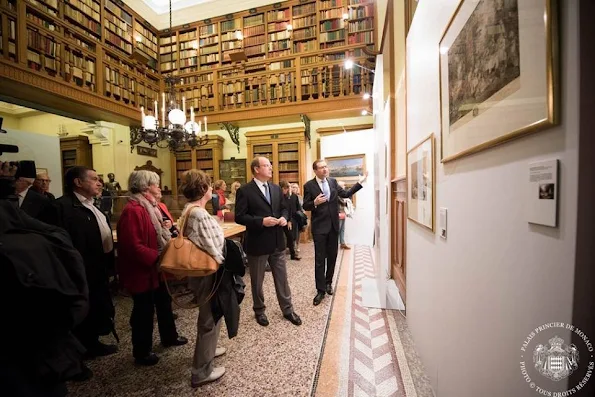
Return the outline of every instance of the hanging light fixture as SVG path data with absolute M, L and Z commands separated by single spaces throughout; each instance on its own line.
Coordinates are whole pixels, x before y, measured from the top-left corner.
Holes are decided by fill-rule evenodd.
M 131 127 L 131 150 L 136 145 L 142 142 L 162 148 L 169 147 L 170 151 L 175 151 L 187 145 L 192 149 L 208 143 L 207 117 L 203 116 L 204 128 L 204 134 L 202 122 L 195 122 L 194 108 L 190 106 L 190 120 L 186 119 L 186 108 L 185 97 L 182 97 L 181 108 L 177 98 L 176 85 L 181 82 L 181 78 L 175 76 L 170 72 L 165 81 L 167 92 L 162 93 L 161 119 L 158 113 L 158 100 L 155 101 L 153 115 L 143 113 L 145 108 L 141 106 L 141 116 L 142 126 L 138 128 Z M 168 32 L 172 33 L 172 8 L 169 0 L 170 28 Z M 170 36 L 170 45 L 172 45 L 172 36 Z

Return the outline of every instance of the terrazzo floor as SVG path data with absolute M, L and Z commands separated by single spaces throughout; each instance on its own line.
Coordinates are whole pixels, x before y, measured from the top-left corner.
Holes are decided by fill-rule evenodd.
M 431 397 L 433 394 L 416 353 L 403 313 L 396 311 L 363 308 L 361 304 L 361 279 L 374 273 L 370 247 L 358 246 L 351 250 L 340 251 L 335 278 L 335 295 L 326 297 L 318 307 L 312 306 L 312 299 L 315 294 L 313 265 L 314 261 L 313 243 L 301 245 L 301 261 L 288 261 L 288 274 L 295 311 L 302 317 L 303 325 L 296 327 L 283 318 L 276 300 L 271 272 L 266 273 L 264 288 L 270 326 L 261 328 L 254 320 L 249 275 L 244 277 L 247 287 L 237 338 L 229 340 L 223 325 L 219 345 L 229 349 L 225 355 L 215 360 L 215 366 L 224 365 L 228 372 L 218 381 L 193 390 L 190 386 L 190 368 L 196 334 L 197 310 L 176 309 L 178 332 L 190 340 L 188 345 L 165 349 L 161 347 L 156 326 L 154 336 L 154 350 L 162 360 L 154 367 L 140 367 L 135 365 L 131 354 L 129 319 L 132 301 L 128 297 L 116 297 L 116 326 L 121 339 L 118 354 L 86 362 L 94 372 L 94 378 L 84 383 L 69 383 L 69 396 L 178 397 L 202 395 L 215 396 L 382 396 Z M 109 338 L 105 338 L 105 343 L 115 343 Z

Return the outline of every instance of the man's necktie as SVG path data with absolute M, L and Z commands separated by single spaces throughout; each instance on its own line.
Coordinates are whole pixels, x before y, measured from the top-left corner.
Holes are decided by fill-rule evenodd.
M 325 178 L 322 182 L 322 190 L 328 201 L 329 199 L 330 201 L 330 191 L 327 179 Z
M 265 191 L 265 197 L 268 203 L 271 204 L 271 197 L 267 182 L 263 184 Z

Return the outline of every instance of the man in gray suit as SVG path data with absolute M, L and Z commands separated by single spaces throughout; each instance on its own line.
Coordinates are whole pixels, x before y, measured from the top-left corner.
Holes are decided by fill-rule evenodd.
M 271 269 L 278 301 L 284 317 L 295 325 L 301 325 L 301 318 L 294 312 L 291 297 L 291 293 L 287 278 L 285 250 L 285 240 L 283 230 L 288 221 L 288 211 L 285 207 L 280 186 L 268 182 L 272 176 L 272 167 L 270 161 L 264 157 L 256 157 L 251 164 L 251 169 L 254 177 L 252 181 L 238 189 L 236 195 L 235 222 L 246 226 L 245 240 L 244 244 L 250 270 L 252 293 L 254 303 L 253 307 L 257 323 L 264 327 L 269 324 L 265 311 L 266 307 L 264 303 L 263 283 L 267 261 Z

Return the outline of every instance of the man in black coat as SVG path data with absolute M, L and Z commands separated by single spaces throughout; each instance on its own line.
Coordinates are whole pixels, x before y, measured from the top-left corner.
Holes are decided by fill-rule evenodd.
M 87 357 L 91 358 L 112 354 L 117 351 L 117 346 L 104 344 L 99 341 L 99 335 L 106 335 L 114 331 L 114 320 L 115 312 L 109 288 L 108 271 L 114 267 L 113 239 L 111 229 L 104 214 L 93 205 L 93 200 L 101 191 L 102 186 L 95 171 L 86 167 L 76 166 L 67 171 L 65 177 L 66 194 L 58 199 L 54 200 L 40 216 L 41 221 L 61 227 L 67 231 L 71 238 L 74 246 L 82 255 L 89 289 L 89 313 L 81 325 L 75 329 L 74 333 L 87 350 Z
M 47 197 L 37 192 L 32 186 L 32 181 L 28 178 L 20 177 L 17 173 L 15 183 L 15 190 L 18 200 L 18 207 L 33 218 L 38 218 L 40 214 L 49 203 L 50 201 Z
M 335 178 L 330 178 L 327 163 L 323 160 L 317 160 L 312 164 L 316 177 L 304 184 L 304 199 L 303 208 L 311 212 L 311 229 L 315 246 L 315 276 L 317 293 L 313 301 L 314 306 L 319 305 L 326 294 L 333 295 L 332 283 L 338 249 L 339 217 L 339 209 L 338 198 L 349 198 L 362 188 L 362 184 L 367 178 L 367 171 L 351 189 L 345 190 L 339 186 Z
M 80 361 L 84 348 L 71 333 L 72 328 L 83 321 L 88 311 L 88 292 L 82 258 L 63 229 L 37 221 L 18 208 L 18 199 L 14 192 L 13 180 L 14 173 L 0 160 L 0 264 L 0 310 L 5 320 L 2 334 L 5 341 L 0 358 L 0 382 L 2 395 L 34 397 L 61 397 L 67 394 L 65 381 L 76 378 L 81 372 Z
M 253 302 L 253 307 L 257 323 L 265 327 L 269 324 L 265 311 L 263 284 L 267 260 L 270 266 L 274 280 L 277 297 L 283 316 L 295 325 L 301 325 L 301 318 L 294 312 L 291 297 L 291 293 L 287 278 L 285 251 L 285 242 L 283 231 L 289 218 L 288 212 L 285 207 L 280 186 L 268 183 L 272 176 L 272 167 L 270 161 L 264 157 L 256 157 L 251 164 L 251 169 L 254 177 L 252 181 L 240 188 L 236 194 L 235 222 L 246 226 L 245 239 L 244 243 L 250 271 Z

